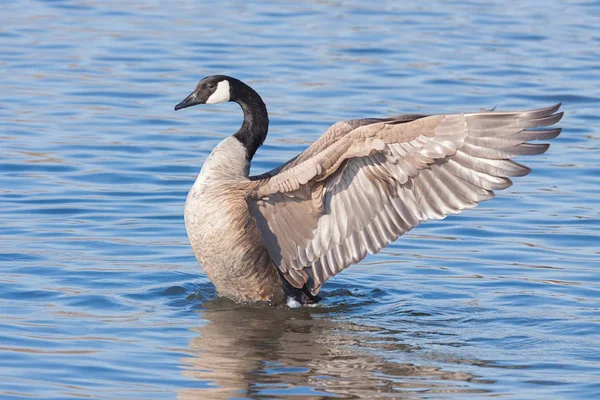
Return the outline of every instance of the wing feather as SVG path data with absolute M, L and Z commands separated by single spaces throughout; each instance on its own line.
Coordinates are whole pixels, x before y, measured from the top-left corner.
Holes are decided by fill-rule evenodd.
M 513 156 L 541 154 L 548 149 L 548 144 L 531 144 L 530 140 L 548 140 L 560 135 L 560 129 L 531 129 L 552 125 L 561 119 L 560 104 L 543 109 L 513 112 L 487 112 L 429 116 L 401 116 L 385 119 L 369 119 L 342 121 L 335 124 L 318 140 L 299 156 L 275 170 L 250 179 L 256 182 L 256 195 L 249 200 L 250 210 L 256 218 L 266 246 L 282 274 L 294 286 L 300 288 L 305 286 L 315 295 L 322 284 L 348 266 L 361 260 L 369 253 L 374 254 L 423 221 L 442 218 L 476 206 L 480 202 L 494 198 L 494 191 L 509 187 L 512 183 L 509 178 L 527 175 L 531 169 L 511 160 Z

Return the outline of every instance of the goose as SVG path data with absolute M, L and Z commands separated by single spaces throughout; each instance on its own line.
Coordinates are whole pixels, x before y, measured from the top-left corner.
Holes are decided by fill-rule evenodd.
M 191 94 L 175 106 L 175 111 L 196 105 L 235 102 L 242 107 L 244 119 L 238 131 L 218 144 L 205 161 L 187 197 L 184 211 L 186 231 L 197 260 L 220 295 L 241 303 L 264 303 L 276 305 L 316 302 L 323 283 L 346 268 L 379 251 L 425 220 L 446 218 L 494 197 L 494 191 L 508 188 L 512 183 L 509 178 L 527 175 L 532 170 L 511 160 L 512 156 L 542 154 L 550 144 L 533 144 L 528 141 L 554 139 L 562 129 L 531 129 L 553 125 L 561 119 L 560 104 L 536 110 L 503 112 L 489 111 L 458 114 L 415 115 L 343 120 L 332 125 L 322 136 L 296 157 L 271 171 L 255 176 L 249 176 L 250 164 L 257 150 L 266 139 L 269 123 L 266 105 L 256 91 L 238 79 L 223 74 L 203 78 Z

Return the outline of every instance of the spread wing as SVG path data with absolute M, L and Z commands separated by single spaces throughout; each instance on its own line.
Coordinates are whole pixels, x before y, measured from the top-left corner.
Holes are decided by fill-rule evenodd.
M 560 133 L 560 128 L 539 130 L 531 129 L 556 124 L 562 117 L 559 104 L 545 109 L 513 112 L 485 112 L 427 116 L 403 116 L 383 120 L 373 119 L 343 121 L 334 125 L 318 140 L 299 156 L 271 172 L 250 179 L 256 181 L 256 196 L 249 200 L 249 206 L 272 258 L 284 277 L 297 289 L 306 286 L 315 295 L 325 281 L 350 265 L 359 262 L 369 253 L 374 254 L 423 221 L 430 219 L 441 219 L 494 197 L 493 191 L 506 188 L 512 184 L 509 177 L 527 175 L 530 169 L 511 160 L 513 156 L 544 153 L 549 144 L 532 144 L 527 141 L 552 139 Z

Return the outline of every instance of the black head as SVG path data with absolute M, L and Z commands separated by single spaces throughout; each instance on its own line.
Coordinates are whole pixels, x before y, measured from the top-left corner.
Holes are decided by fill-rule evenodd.
M 230 101 L 238 103 L 241 107 L 244 113 L 244 120 L 242 126 L 233 136 L 241 142 L 246 149 L 247 160 L 251 160 L 256 151 L 263 143 L 267 135 L 269 122 L 266 106 L 259 95 L 249 86 L 238 79 L 223 75 L 216 75 L 204 78 L 198 84 L 193 92 L 181 102 L 175 106 L 175 110 L 185 108 L 199 104 L 213 104 Z
M 198 83 L 194 91 L 181 102 L 174 107 L 175 111 L 181 109 L 200 104 L 215 104 L 223 102 L 232 101 L 232 88 L 233 78 L 222 75 L 217 75 L 204 78 Z

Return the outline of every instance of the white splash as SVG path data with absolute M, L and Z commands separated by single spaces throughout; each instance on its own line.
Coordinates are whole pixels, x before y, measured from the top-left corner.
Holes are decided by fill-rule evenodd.
M 302 306 L 302 304 L 298 301 L 292 297 L 288 297 L 287 302 L 288 303 L 286 303 L 289 308 L 301 308 Z

